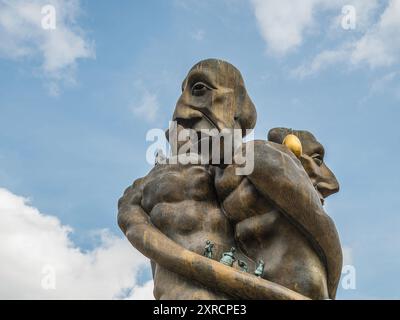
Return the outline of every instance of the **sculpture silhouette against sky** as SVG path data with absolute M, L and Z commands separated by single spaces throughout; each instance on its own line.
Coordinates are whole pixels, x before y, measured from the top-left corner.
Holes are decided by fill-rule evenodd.
M 154 294 L 156 299 L 334 299 L 342 266 L 342 251 L 334 223 L 324 211 L 322 204 L 325 198 L 339 190 L 337 179 L 324 163 L 324 148 L 310 132 L 276 128 L 269 131 L 268 141 L 256 140 L 243 143 L 244 157 L 249 157 L 249 149 L 254 160 L 254 169 L 248 175 L 238 175 L 235 169 L 243 165 L 235 162 L 236 155 L 232 164 L 215 164 L 156 164 L 147 176 L 136 180 L 125 192 L 119 202 L 118 222 L 121 229 L 134 247 L 151 260 L 154 280 Z M 178 100 L 172 119 L 177 123 L 176 131 L 192 129 L 199 133 L 205 129 L 229 130 L 240 129 L 244 137 L 248 129 L 253 129 L 256 122 L 256 109 L 247 93 L 241 73 L 229 63 L 221 60 L 209 59 L 197 63 L 189 72 L 182 85 L 182 94 Z M 296 156 L 283 142 L 288 133 L 297 136 L 302 146 L 302 153 Z M 232 267 L 219 262 L 223 254 L 229 253 L 234 246 L 235 262 Z M 203 256 L 207 240 L 214 244 L 210 258 Z M 221 149 L 225 147 L 226 141 L 222 140 Z M 223 163 L 224 153 L 219 152 Z

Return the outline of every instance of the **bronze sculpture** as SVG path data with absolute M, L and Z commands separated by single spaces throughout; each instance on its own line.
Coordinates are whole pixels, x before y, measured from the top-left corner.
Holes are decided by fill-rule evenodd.
M 232 267 L 234 262 L 236 261 L 236 256 L 235 258 L 234 254 L 236 250 L 235 247 L 232 247 L 229 252 L 224 252 L 221 257 L 220 262 L 228 266 Z
M 253 299 L 318 299 L 335 298 L 342 262 L 342 253 L 336 228 L 322 206 L 323 199 L 338 190 L 338 184 L 333 174 L 323 162 L 324 149 L 309 132 L 277 128 L 269 132 L 268 141 L 257 140 L 243 143 L 246 148 L 245 158 L 254 157 L 254 169 L 249 175 L 237 175 L 235 169 L 243 165 L 234 161 L 229 165 L 223 161 L 226 154 L 219 152 L 223 164 L 157 164 L 148 175 L 135 181 L 132 186 L 128 187 L 119 202 L 118 222 L 121 229 L 132 244 L 152 261 L 154 284 L 154 294 L 157 299 L 228 299 L 232 298 Z M 210 59 L 197 63 L 189 72 L 182 85 L 182 94 L 177 103 L 173 117 L 177 124 L 177 131 L 192 129 L 200 134 L 203 129 L 215 129 L 221 132 L 226 129 L 240 129 L 243 136 L 254 127 L 256 120 L 256 110 L 247 92 L 240 72 L 233 66 L 225 61 Z M 242 272 L 239 265 L 227 266 L 218 262 L 223 252 L 229 252 L 231 247 L 236 247 L 235 257 L 248 266 L 249 273 Z M 302 142 L 303 154 L 297 158 L 282 142 L 288 133 L 294 133 Z M 205 240 L 209 240 L 215 244 L 211 260 L 203 256 Z M 257 260 L 267 261 L 260 279 L 254 275 Z
M 264 273 L 264 269 L 265 265 L 263 260 L 259 260 L 258 265 L 254 273 L 257 277 L 262 277 Z
M 213 251 L 214 243 L 213 243 L 209 240 L 206 241 L 206 246 L 205 246 L 203 255 L 206 257 L 211 259 L 213 255 Z
M 239 266 L 241 271 L 246 272 L 248 272 L 248 266 L 246 262 L 239 259 L 238 262 L 238 266 Z

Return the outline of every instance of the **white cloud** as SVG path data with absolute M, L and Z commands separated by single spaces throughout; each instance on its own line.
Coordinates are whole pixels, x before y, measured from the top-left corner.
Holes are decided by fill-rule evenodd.
M 256 18 L 263 38 L 267 43 L 269 50 L 276 54 L 284 54 L 300 45 L 303 39 L 303 34 L 306 28 L 312 25 L 313 21 L 313 11 L 314 7 L 320 0 L 314 0 L 294 1 L 288 0 L 251 0 Z
M 377 24 L 372 27 L 362 38 L 357 41 L 351 53 L 351 61 L 353 64 L 366 63 L 371 67 L 380 67 L 389 66 L 399 62 L 400 48 L 400 0 L 390 0 L 388 5 L 381 16 Z
M 400 63 L 400 0 L 390 0 L 381 15 L 379 16 L 378 21 L 363 30 L 359 37 L 354 39 L 343 42 L 333 49 L 326 49 L 318 53 L 311 61 L 300 66 L 293 70 L 292 74 L 299 77 L 303 77 L 315 74 L 335 64 L 340 63 L 348 65 L 350 67 L 359 67 L 364 65 L 372 68 L 385 67 L 389 67 Z M 375 3 L 371 2 L 367 9 L 364 8 L 364 16 L 371 17 L 371 11 L 378 9 Z M 363 8 L 361 4 L 359 8 Z
M 119 238 L 106 231 L 102 231 L 100 245 L 91 251 L 84 252 L 73 244 L 69 237 L 72 230 L 69 226 L 62 225 L 56 217 L 40 213 L 37 209 L 29 205 L 26 199 L 0 188 L 0 262 L 0 299 L 103 299 L 122 298 L 124 292 L 130 292 L 129 297 L 140 298 L 152 298 L 151 286 L 149 282 L 142 286 L 138 285 L 136 280 L 138 273 L 141 269 L 149 267 L 148 260 L 133 248 L 126 239 Z M 54 271 L 55 289 L 50 289 L 53 277 Z
M 302 65 L 292 70 L 291 75 L 295 77 L 303 78 L 310 75 L 314 74 L 323 69 L 335 63 L 340 62 L 344 60 L 349 56 L 346 50 L 326 50 L 321 52 L 313 59 L 311 63 Z
M 392 84 L 395 80 L 398 80 L 400 73 L 395 71 L 393 71 L 377 79 L 372 83 L 371 87 L 371 91 L 375 93 L 384 93 Z
M 27 59 L 40 60 L 40 76 L 56 83 L 60 81 L 74 82 L 74 72 L 76 63 L 79 59 L 94 58 L 94 51 L 93 44 L 86 39 L 83 32 L 79 27 L 76 22 L 81 10 L 79 0 L 61 1 L 63 0 L 35 0 L 31 1 L 15 0 L 11 1 L 7 0 L 0 0 L 0 57 L 16 60 Z M 42 20 L 44 16 L 41 11 L 43 6 L 48 4 L 53 5 L 56 11 L 56 29 L 50 30 L 42 28 Z
M 305 0 L 301 1 L 283 0 L 250 0 L 259 26 L 261 34 L 265 41 L 270 52 L 277 55 L 284 55 L 297 48 L 302 45 L 307 34 L 323 32 L 324 28 L 316 20 L 318 13 L 325 12 L 333 13 L 334 17 L 333 22 L 331 27 L 331 31 L 341 29 L 342 7 L 345 5 L 351 5 L 355 7 L 357 15 L 357 33 L 370 26 L 373 16 L 378 7 L 378 0 Z
M 387 73 L 382 76 L 377 78 L 371 83 L 370 88 L 367 95 L 361 99 L 360 104 L 362 104 L 372 97 L 376 95 L 391 95 L 400 101 L 400 71 L 392 71 Z
M 159 109 L 159 104 L 157 95 L 153 93 L 150 93 L 147 89 L 142 87 L 140 90 L 142 93 L 141 100 L 136 104 L 132 105 L 132 110 L 134 114 L 142 119 L 144 119 L 148 122 L 150 123 L 156 120 Z
M 133 287 L 133 288 L 130 295 L 125 299 L 129 300 L 154 300 L 153 293 L 154 284 L 153 281 L 148 281 L 142 286 L 137 286 Z
M 336 15 L 333 20 L 333 24 L 331 26 L 331 32 L 336 30 L 337 31 L 343 32 L 342 25 L 342 20 L 343 16 L 342 9 L 345 6 L 349 5 L 354 7 L 356 15 L 356 29 L 352 30 L 352 32 L 363 32 L 370 27 L 373 22 L 375 13 L 379 7 L 379 0 L 332 0 L 330 1 L 320 1 L 324 3 L 324 5 L 322 8 L 333 10 Z

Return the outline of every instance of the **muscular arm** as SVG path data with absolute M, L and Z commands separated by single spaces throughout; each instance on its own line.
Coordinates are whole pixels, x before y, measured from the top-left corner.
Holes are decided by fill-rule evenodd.
M 330 217 L 325 213 L 318 196 L 307 174 L 298 160 L 286 147 L 275 143 L 257 140 L 248 143 L 254 143 L 254 149 L 250 148 L 247 150 L 254 150 L 254 171 L 247 177 L 260 193 L 262 195 L 276 205 L 284 215 L 304 233 L 320 256 L 327 269 L 329 297 L 334 298 L 335 296 L 338 282 L 340 277 L 342 262 L 342 253 L 338 235 L 334 224 Z
M 139 179 L 130 187 L 125 191 L 124 195 L 119 202 L 118 223 L 121 229 L 132 244 L 136 248 L 143 254 L 156 263 L 176 272 L 185 277 L 199 282 L 208 287 L 218 291 L 223 292 L 235 298 L 248 299 L 288 299 L 292 300 L 307 299 L 307 298 L 282 286 L 237 270 L 197 254 L 182 247 L 162 233 L 152 224 L 148 215 L 140 205 L 141 199 L 141 185 L 142 181 Z

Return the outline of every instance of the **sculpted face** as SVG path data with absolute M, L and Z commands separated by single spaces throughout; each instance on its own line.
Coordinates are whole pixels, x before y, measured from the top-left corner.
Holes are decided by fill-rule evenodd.
M 256 110 L 246 90 L 243 79 L 239 71 L 232 65 L 225 61 L 214 59 L 209 59 L 200 62 L 193 66 L 184 80 L 182 86 L 182 93 L 177 102 L 173 116 L 173 120 L 177 121 L 178 125 L 187 128 L 191 128 L 198 132 L 202 129 L 217 129 L 220 131 L 225 128 L 232 129 L 241 129 L 245 135 L 245 129 L 252 129 L 256 121 Z
M 305 170 L 309 176 L 312 182 L 319 194 L 322 201 L 326 197 L 339 191 L 339 184 L 335 176 L 325 163 L 324 160 L 325 151 L 323 147 L 310 132 L 299 130 L 292 130 L 285 128 L 274 128 L 269 131 L 267 140 L 281 144 L 286 135 L 291 133 L 297 136 L 302 143 L 303 153 L 300 160 Z

